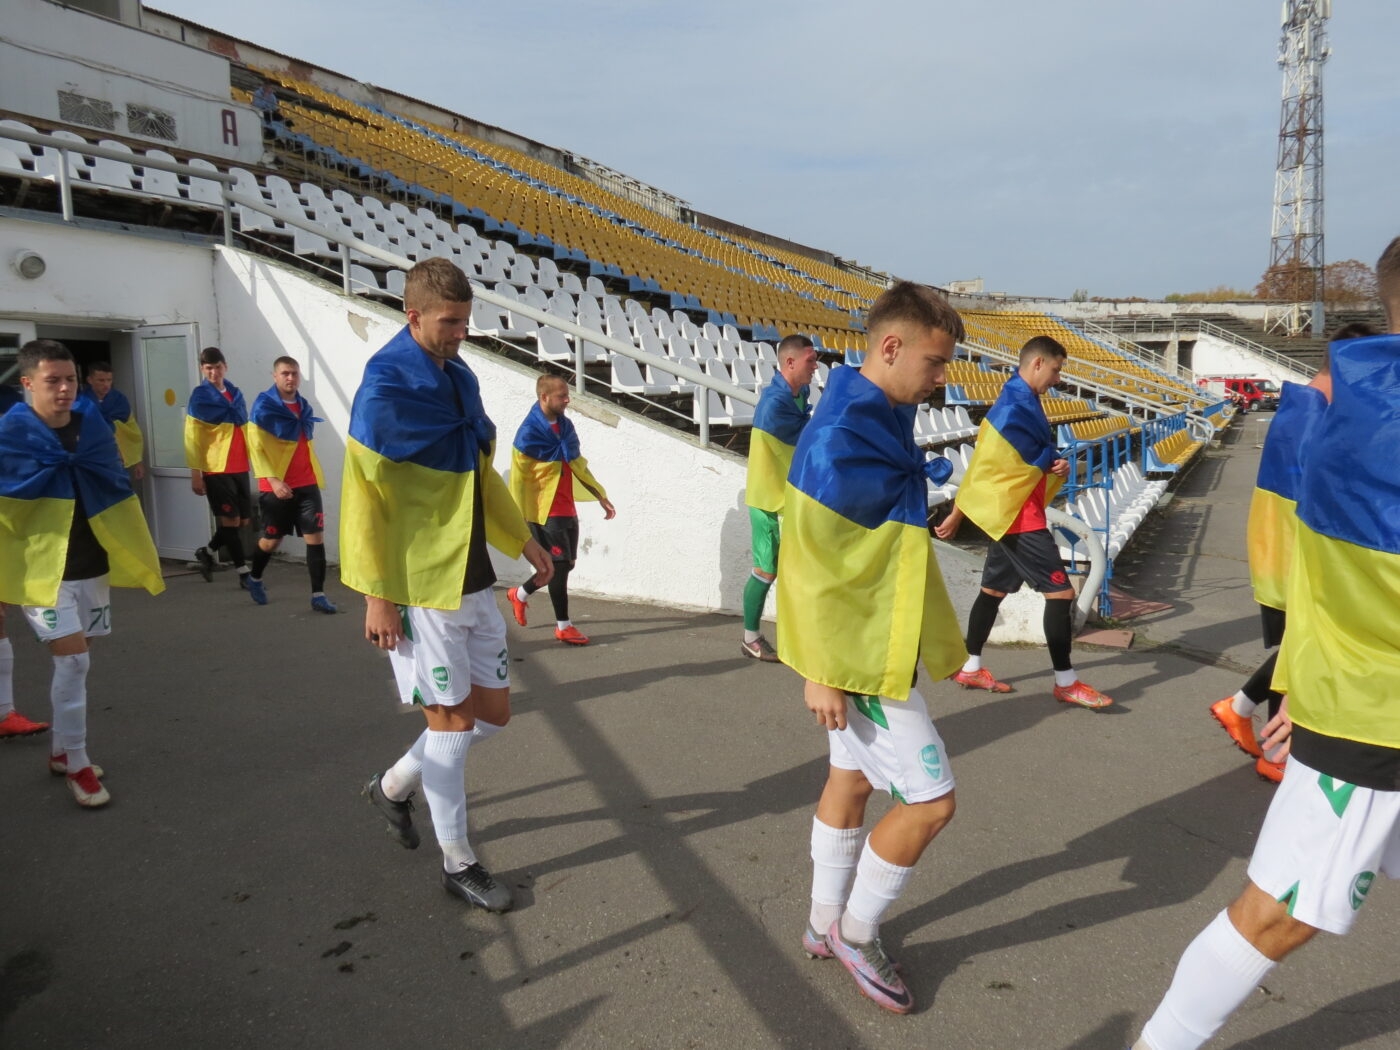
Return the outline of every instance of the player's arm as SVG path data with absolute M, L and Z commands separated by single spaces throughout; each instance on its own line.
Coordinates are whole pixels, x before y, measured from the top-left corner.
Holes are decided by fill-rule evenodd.
M 950 540 L 956 535 L 965 516 L 961 509 L 955 504 L 946 518 L 935 527 L 934 532 L 937 538 L 946 541 Z
M 804 701 L 809 710 L 813 713 L 819 726 L 831 730 L 843 730 L 846 726 L 847 696 L 842 690 L 806 679 L 804 686 Z
M 1260 741 L 1261 746 L 1270 761 L 1282 762 L 1291 750 L 1291 739 L 1292 723 L 1288 713 L 1288 696 L 1284 694 L 1278 713 L 1266 722 Z
M 206 493 L 206 489 L 203 472 L 197 468 L 191 468 L 191 487 L 195 495 L 203 497 Z
M 1048 472 L 1061 478 L 1067 477 L 1069 470 L 1069 463 L 1066 459 L 1058 458 L 1052 462 Z
M 272 491 L 277 498 L 281 500 L 288 500 L 292 498 L 293 494 L 293 490 L 280 478 L 269 476 L 264 479 L 268 481 Z
M 382 598 L 366 595 L 365 637 L 372 644 L 384 650 L 393 650 L 396 646 L 402 631 L 402 618 L 397 606 L 392 602 Z

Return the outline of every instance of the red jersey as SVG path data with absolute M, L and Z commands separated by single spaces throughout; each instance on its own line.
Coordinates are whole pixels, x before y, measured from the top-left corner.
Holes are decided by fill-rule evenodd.
M 1046 479 L 1043 475 L 1007 530 L 1007 534 L 1017 534 L 1038 531 L 1048 527 L 1045 511 L 1046 495 Z
M 281 479 L 285 484 L 294 489 L 318 484 L 311 462 L 308 441 L 304 432 L 299 436 L 296 448 L 286 472 L 286 477 Z M 258 478 L 258 484 L 260 492 L 271 492 L 272 488 L 268 478 Z M 299 415 L 299 406 L 297 402 L 282 402 L 295 415 Z
M 572 472 L 567 462 L 561 461 L 561 475 L 554 499 L 549 510 L 549 517 L 576 517 L 577 513 L 573 492 L 573 477 Z M 557 421 L 551 424 L 551 429 L 556 435 L 561 433 L 560 425 Z
M 247 474 L 250 468 L 245 436 L 242 428 L 235 428 L 225 469 L 222 473 L 231 474 Z M 232 404 L 234 398 L 233 392 L 226 388 L 222 392 L 223 397 Z

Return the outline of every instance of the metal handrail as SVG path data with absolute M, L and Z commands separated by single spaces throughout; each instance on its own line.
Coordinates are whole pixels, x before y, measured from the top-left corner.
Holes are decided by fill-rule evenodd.
M 1162 371 L 1175 371 L 1177 377 L 1189 383 L 1194 383 L 1195 376 L 1192 370 L 1181 364 L 1170 366 L 1165 356 L 1126 338 L 1109 328 L 1087 319 L 1070 319 L 1061 317 L 1060 320 L 1071 326 L 1080 328 L 1085 334 L 1101 341 L 1106 341 L 1116 349 L 1124 350 L 1147 361 Z
M 1110 320 L 1108 326 L 1112 331 L 1181 332 L 1195 332 L 1212 336 L 1240 347 L 1263 358 L 1276 366 L 1311 378 L 1317 370 L 1303 363 L 1287 357 L 1263 345 L 1213 323 L 1188 314 L 1180 314 L 1169 317 L 1127 317 Z

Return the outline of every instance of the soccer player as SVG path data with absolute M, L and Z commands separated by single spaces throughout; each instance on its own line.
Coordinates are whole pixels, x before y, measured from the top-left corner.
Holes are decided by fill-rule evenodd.
M 810 416 L 809 385 L 817 369 L 817 354 L 811 338 L 795 333 L 784 338 L 777 347 L 778 372 L 761 396 L 753 422 L 746 480 L 745 499 L 750 515 L 753 568 L 743 593 L 744 627 L 742 650 L 746 656 L 766 662 L 780 662 L 777 654 L 761 633 L 761 618 L 766 599 L 776 577 L 780 545 L 780 525 L 787 477 L 796 443 Z
M 1301 473 L 1301 458 L 1312 428 L 1330 402 L 1331 382 L 1326 351 L 1318 372 L 1306 386 L 1284 382 L 1279 405 L 1265 441 L 1249 515 L 1247 537 L 1252 585 L 1260 608 L 1264 646 L 1272 649 L 1281 643 L 1286 625 L 1285 602 L 1287 576 L 1291 564 L 1296 523 L 1297 482 Z M 1266 703 L 1269 721 L 1279 714 L 1283 695 L 1271 687 L 1278 656 L 1276 648 L 1235 694 L 1212 703 L 1210 713 L 1242 751 L 1254 758 L 1256 774 L 1275 783 L 1282 781 L 1284 762 L 1264 755 L 1254 732 L 1253 715 L 1260 703 Z M 1341 326 L 1331 337 L 1333 342 L 1377 334 L 1373 328 L 1362 321 Z
M 867 319 L 868 352 L 862 367 L 835 367 L 811 421 L 797 441 L 784 503 L 784 541 L 779 557 L 778 652 L 805 680 L 804 699 L 819 725 L 828 730 L 830 766 L 811 829 L 812 903 L 802 945 L 811 957 L 840 959 L 862 993 L 884 1008 L 903 1015 L 913 1009 L 913 998 L 878 937 L 881 919 L 905 887 L 921 854 L 954 814 L 954 780 L 943 744 L 914 681 L 919 659 L 936 682 L 955 672 L 965 654 L 927 530 L 925 460 L 913 438 L 914 408 L 944 382 L 944 369 L 964 331 L 960 316 L 932 289 L 900 281 L 875 300 Z M 865 837 L 862 830 L 867 800 L 877 787 L 897 802 Z
M 1288 628 L 1280 648 L 1276 682 L 1285 699 L 1279 718 L 1265 727 L 1265 750 L 1292 725 L 1287 766 L 1258 836 L 1243 893 L 1185 949 L 1168 992 L 1143 1030 L 1134 1050 L 1196 1050 L 1212 1036 L 1277 963 L 1322 930 L 1345 935 L 1379 875 L 1400 877 L 1400 711 L 1393 699 L 1400 686 L 1400 630 L 1396 629 L 1395 597 L 1400 584 L 1400 524 L 1393 515 L 1377 513 L 1400 487 L 1400 461 L 1375 439 L 1400 427 L 1400 385 L 1394 365 L 1400 357 L 1400 241 L 1397 236 L 1376 265 L 1378 292 L 1388 316 L 1390 334 L 1350 340 L 1330 347 L 1332 401 L 1312 431 L 1297 490 L 1297 521 L 1287 585 Z
M 316 418 L 308 401 L 299 392 L 301 373 L 297 360 L 284 355 L 273 362 L 273 385 L 254 400 L 247 435 L 250 456 L 259 487 L 259 503 L 263 532 L 254 551 L 247 587 L 253 601 L 262 606 L 268 602 L 262 575 L 285 536 L 295 533 L 304 537 L 311 588 L 310 608 L 331 615 L 338 610 L 323 592 L 327 566 L 324 544 L 324 516 L 321 492 L 322 472 L 312 444 Z
M 249 569 L 245 561 L 240 529 L 251 521 L 251 498 L 248 473 L 249 465 L 245 430 L 248 419 L 246 403 L 240 390 L 227 380 L 228 364 L 219 347 L 207 347 L 200 352 L 200 365 L 204 380 L 190 395 L 185 422 L 184 441 L 187 464 L 191 469 L 191 486 L 196 495 L 205 496 L 218 525 L 208 544 L 194 552 L 205 582 L 211 582 L 218 548 L 226 549 L 236 569 L 240 586 L 246 589 Z
M 134 418 L 130 401 L 122 392 L 114 388 L 114 375 L 110 363 L 98 360 L 87 368 L 88 384 L 83 393 L 96 404 L 104 419 L 113 430 L 123 463 L 131 472 L 133 480 L 139 481 L 145 476 L 142 462 L 144 439 L 138 423 Z
M 1007 594 L 1020 589 L 1023 582 L 1044 595 L 1043 628 L 1054 671 L 1053 696 L 1058 700 L 1096 710 L 1111 706 L 1112 700 L 1078 679 L 1071 660 L 1074 594 L 1047 523 L 1044 509 L 1068 473 L 1069 463 L 1060 457 L 1039 398 L 1058 382 L 1068 351 L 1050 336 L 1035 336 L 1022 347 L 1017 372 L 1008 379 L 985 419 L 951 513 L 934 531 L 941 540 L 953 539 L 965 515 L 973 520 L 991 539 L 979 592 L 970 611 L 966 639 L 968 659 L 953 679 L 964 687 L 1008 694 L 1013 687 L 996 679 L 982 663 L 982 651 L 994 625 L 999 606 Z
M 71 353 L 60 343 L 47 339 L 28 342 L 20 349 L 16 365 L 33 404 L 13 407 L 0 421 L 0 601 L 19 605 L 39 640 L 47 645 L 54 661 L 51 694 L 54 734 L 48 769 L 64 777 L 78 805 L 91 809 L 107 804 L 111 797 L 101 780 L 103 772 L 88 756 L 86 724 L 89 659 L 87 639 L 111 633 L 110 586 L 142 586 L 154 595 L 163 589 L 157 555 L 111 431 L 97 410 L 74 411 L 79 391 L 77 369 Z M 12 696 L 12 662 L 0 664 L 0 695 Z
M 537 570 L 536 583 L 547 583 L 554 563 L 532 537 L 504 482 L 490 465 L 495 428 L 483 408 L 477 378 L 456 355 L 471 316 L 472 288 L 463 272 L 440 256 L 420 262 L 409 271 L 403 288 L 407 325 L 369 360 L 352 407 L 342 490 L 341 532 L 342 583 L 366 595 L 365 638 L 389 654 L 402 702 L 422 707 L 428 727 L 400 759 L 365 785 L 365 794 L 387 819 L 389 833 L 405 848 L 416 848 L 420 837 L 411 819 L 412 797 L 421 782 L 444 861 L 440 880 L 447 891 L 473 905 L 498 913 L 513 906 L 512 894 L 480 862 L 469 841 L 464 780 L 467 752 L 503 729 L 510 718 L 510 669 L 505 626 L 491 590 L 495 578 L 486 543 L 512 557 L 523 555 Z
M 570 620 L 567 588 L 569 575 L 576 562 L 579 539 L 579 525 L 575 503 L 580 500 L 598 500 L 608 521 L 617 513 L 581 453 L 576 428 L 564 414 L 570 402 L 569 386 L 560 376 L 542 375 L 536 381 L 537 400 L 516 433 L 512 453 L 510 490 L 537 543 L 552 556 L 554 571 L 547 586 L 556 619 L 555 638 L 568 645 L 583 646 L 590 641 Z M 526 626 L 528 599 L 538 587 L 532 578 L 506 592 L 517 624 Z M 583 491 L 575 489 L 575 479 Z
M 13 646 L 6 633 L 4 604 L 0 604 L 0 740 L 10 738 L 41 734 L 50 728 L 49 723 L 33 721 L 19 713 L 14 707 L 13 694 Z M 6 384 L 0 384 L 0 417 L 17 404 L 24 404 L 23 399 L 13 395 L 13 388 Z

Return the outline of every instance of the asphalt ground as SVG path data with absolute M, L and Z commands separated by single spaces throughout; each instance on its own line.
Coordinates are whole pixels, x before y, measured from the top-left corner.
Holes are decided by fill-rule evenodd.
M 1241 538 L 1264 416 L 1197 465 L 1126 563 L 1119 582 L 1137 595 L 1173 601 L 1173 610 L 1146 619 L 1134 649 L 1077 652 L 1082 677 L 1118 701 L 1101 714 L 1055 703 L 1043 649 L 989 649 L 989 666 L 1018 690 L 1001 697 L 924 683 L 958 780 L 958 816 L 931 847 L 882 931 L 918 1003 L 912 1017 L 893 1017 L 860 997 L 839 963 L 808 960 L 799 947 L 809 888 L 808 834 L 827 754 L 792 671 L 743 658 L 737 619 L 574 598 L 575 620 L 595 641 L 581 650 L 554 642 L 545 594 L 530 607 L 542 625 L 511 629 L 515 715 L 507 731 L 468 753 L 472 840 L 519 901 L 504 917 L 469 909 L 440 889 L 426 805 L 416 813 L 426 841 L 413 853 L 394 844 L 359 789 L 417 736 L 422 718 L 396 713 L 388 662 L 362 641 L 359 599 L 333 584 L 331 595 L 353 614 L 325 618 L 308 610 L 303 568 L 275 562 L 267 577 L 272 604 L 256 608 L 228 574 L 174 576 L 165 595 L 116 594 L 113 637 L 95 643 L 90 684 L 90 747 L 114 799 L 104 810 L 82 811 L 45 767 L 47 736 L 1 745 L 0 1048 L 694 1047 L 1067 1048 L 1123 1050 L 1167 987 L 1181 949 L 1241 887 L 1247 859 L 1272 792 L 1209 717 L 1206 705 L 1239 687 L 1240 669 L 1258 657 Z M 1349 938 L 1323 935 L 1271 974 L 1212 1045 L 1266 1050 L 1400 1046 L 1399 892 L 1378 885 Z M 20 710 L 47 718 L 48 657 L 13 616 Z

